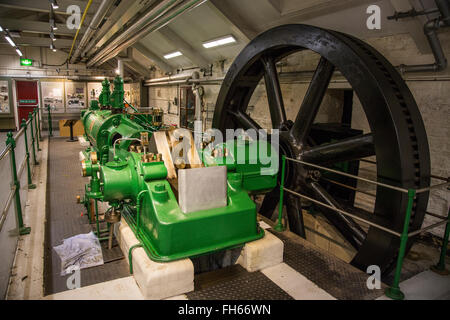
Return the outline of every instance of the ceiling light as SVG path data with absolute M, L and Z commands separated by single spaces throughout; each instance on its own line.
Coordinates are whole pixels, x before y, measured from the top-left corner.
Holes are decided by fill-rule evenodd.
M 115 72 L 117 75 L 120 75 L 120 69 L 116 69 Z
M 50 32 L 50 38 L 53 40 L 51 41 L 56 41 L 56 38 L 53 31 Z
M 0 32 L 4 31 L 3 30 L 3 29 L 0 25 Z
M 58 29 L 55 23 L 55 20 L 54 19 L 50 19 L 49 22 L 52 30 L 56 30 Z
M 57 50 L 53 43 L 50 44 L 50 49 L 54 52 L 58 51 Z
M 17 48 L 16 51 L 21 58 L 23 55 L 21 51 L 19 51 L 21 50 Z
M 233 36 L 229 35 L 231 36 L 227 36 L 213 40 L 209 41 L 203 43 L 203 47 L 208 48 L 210 48 L 224 45 L 237 42 L 236 41 L 236 40 Z
M 49 0 L 53 9 L 58 9 L 59 7 L 59 5 L 58 5 L 56 0 Z
M 179 51 L 175 51 L 177 52 L 174 52 L 164 55 L 164 58 L 167 59 L 171 59 L 182 55 L 183 54 Z
M 5 36 L 5 38 L 9 43 L 11 46 L 15 47 L 16 45 L 15 44 L 9 36 Z

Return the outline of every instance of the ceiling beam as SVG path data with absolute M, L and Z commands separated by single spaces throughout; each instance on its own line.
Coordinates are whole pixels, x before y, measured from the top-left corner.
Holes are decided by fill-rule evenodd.
M 14 19 L 0 18 L 0 24 L 3 28 L 11 30 L 28 32 L 33 33 L 37 33 L 50 34 L 50 24 L 47 22 L 43 22 L 27 20 L 18 20 Z M 54 31 L 54 35 L 65 35 L 72 36 L 76 34 L 77 29 L 71 30 L 64 24 L 57 24 L 58 29 Z M 81 28 L 80 32 L 84 32 L 85 28 Z
M 157 55 L 150 50 L 142 44 L 138 42 L 133 45 L 133 49 L 134 48 L 137 50 L 143 55 L 154 62 L 160 69 L 167 73 L 167 72 L 171 72 L 173 69 L 171 66 L 164 61 Z
M 131 69 L 144 77 L 148 77 L 150 76 L 149 71 L 145 66 L 143 66 L 139 63 L 133 60 L 132 61 L 126 62 L 125 61 L 125 65 Z
M 206 67 L 211 63 L 188 43 L 170 28 L 167 25 L 158 31 L 165 39 L 177 48 L 177 50 L 181 51 L 185 57 L 186 57 L 198 67 Z
M 23 0 L 2 0 L 0 3 L 0 7 L 4 7 L 9 8 L 40 12 L 50 12 L 50 5 L 49 1 Z M 85 8 L 87 3 L 86 1 L 72 0 L 57 0 L 59 7 L 54 13 L 67 15 L 66 11 L 68 6 L 72 5 L 76 5 L 80 7 L 82 13 Z M 100 4 L 96 2 L 93 2 L 90 8 L 89 12 L 95 12 Z
M 240 15 L 236 9 L 230 6 L 229 2 L 221 0 L 212 0 L 208 1 L 212 4 L 211 8 L 215 9 L 216 13 L 220 15 L 230 22 L 243 37 L 250 41 L 258 35 L 258 31 L 247 23 L 245 19 Z
M 70 48 L 72 43 L 72 40 L 68 39 L 58 39 L 57 41 L 53 42 L 50 38 L 38 37 L 20 37 L 18 38 L 13 38 L 14 42 L 19 46 L 23 46 L 44 47 L 49 47 L 52 42 L 54 43 L 54 44 L 57 49 L 66 48 Z M 4 44 L 8 43 L 4 37 L 0 37 L 0 44 Z

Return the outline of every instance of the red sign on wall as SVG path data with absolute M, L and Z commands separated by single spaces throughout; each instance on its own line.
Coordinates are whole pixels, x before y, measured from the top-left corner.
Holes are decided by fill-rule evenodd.
M 18 108 L 19 124 L 23 119 L 28 120 L 28 114 L 34 110 L 39 105 L 38 98 L 38 86 L 37 81 L 16 81 L 17 102 Z

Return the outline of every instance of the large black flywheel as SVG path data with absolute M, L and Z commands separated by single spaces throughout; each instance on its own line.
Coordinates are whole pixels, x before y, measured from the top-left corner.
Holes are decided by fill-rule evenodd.
M 405 82 L 391 64 L 377 51 L 365 43 L 348 35 L 307 25 L 284 25 L 270 30 L 258 36 L 243 50 L 230 67 L 219 94 L 212 126 L 222 131 L 233 128 L 260 129 L 260 125 L 247 114 L 247 106 L 259 82 L 264 78 L 272 127 L 280 130 L 280 152 L 289 157 L 328 167 L 342 161 L 356 161 L 365 157 L 376 156 L 376 167 L 377 181 L 404 188 L 419 188 L 428 187 L 430 182 L 430 163 L 428 142 L 423 122 L 415 101 Z M 372 133 L 362 134 L 324 144 L 316 144 L 311 137 L 314 121 L 333 75 L 336 69 L 345 77 L 360 100 Z M 400 232 L 402 228 L 408 201 L 407 194 L 377 186 L 373 213 L 350 208 L 324 186 L 322 178 L 311 178 L 311 169 L 300 164 L 288 163 L 286 187 L 302 193 L 335 207 L 347 210 L 364 218 Z M 357 251 L 351 263 L 364 270 L 370 265 L 377 265 L 386 273 L 397 257 L 399 238 L 373 227 L 363 228 L 354 220 L 321 207 L 321 211 L 325 216 Z M 286 56 L 302 50 L 310 50 L 321 56 L 303 102 L 299 102 L 299 110 L 295 119 L 287 120 L 276 63 Z M 302 200 L 287 194 L 285 202 L 290 230 L 304 237 L 304 229 L 301 212 Z M 429 195 L 422 192 L 414 201 L 410 228 L 415 231 L 422 225 Z M 275 190 L 265 196 L 260 212 L 270 218 L 279 201 L 279 191 Z

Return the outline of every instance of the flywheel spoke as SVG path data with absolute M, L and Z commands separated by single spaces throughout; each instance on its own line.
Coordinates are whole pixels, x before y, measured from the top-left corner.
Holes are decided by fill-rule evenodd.
M 272 127 L 276 129 L 281 129 L 283 125 L 287 121 L 282 94 L 280 84 L 276 67 L 274 60 L 270 57 L 265 56 L 261 58 L 262 65 L 263 63 L 265 73 L 264 74 L 269 107 L 272 121 Z
M 301 201 L 298 197 L 291 195 L 287 195 L 286 209 L 288 218 L 289 228 L 290 231 L 306 239 L 305 226 L 304 228 L 303 214 L 301 210 Z
M 313 124 L 330 82 L 335 68 L 329 61 L 322 57 L 317 67 L 310 84 L 293 126 L 291 129 L 291 135 L 299 142 L 305 142 L 309 134 L 311 127 Z
M 261 126 L 256 122 L 248 115 L 240 110 L 236 111 L 228 110 L 228 112 L 234 116 L 234 117 L 243 128 L 247 130 L 249 129 L 253 129 L 257 131 L 261 129 Z
M 349 138 L 335 142 L 313 147 L 309 150 L 304 151 L 302 155 L 302 160 L 316 164 L 327 164 L 354 160 L 375 155 L 375 151 L 373 137 L 372 133 Z
M 333 210 L 324 207 L 320 207 L 320 210 L 325 216 L 339 231 L 350 243 L 353 246 L 357 249 L 360 248 L 367 234 L 353 219 Z M 315 195 L 317 200 L 321 201 L 335 208 L 342 210 L 342 208 L 338 202 L 317 182 L 311 182 L 310 186 L 312 190 Z

